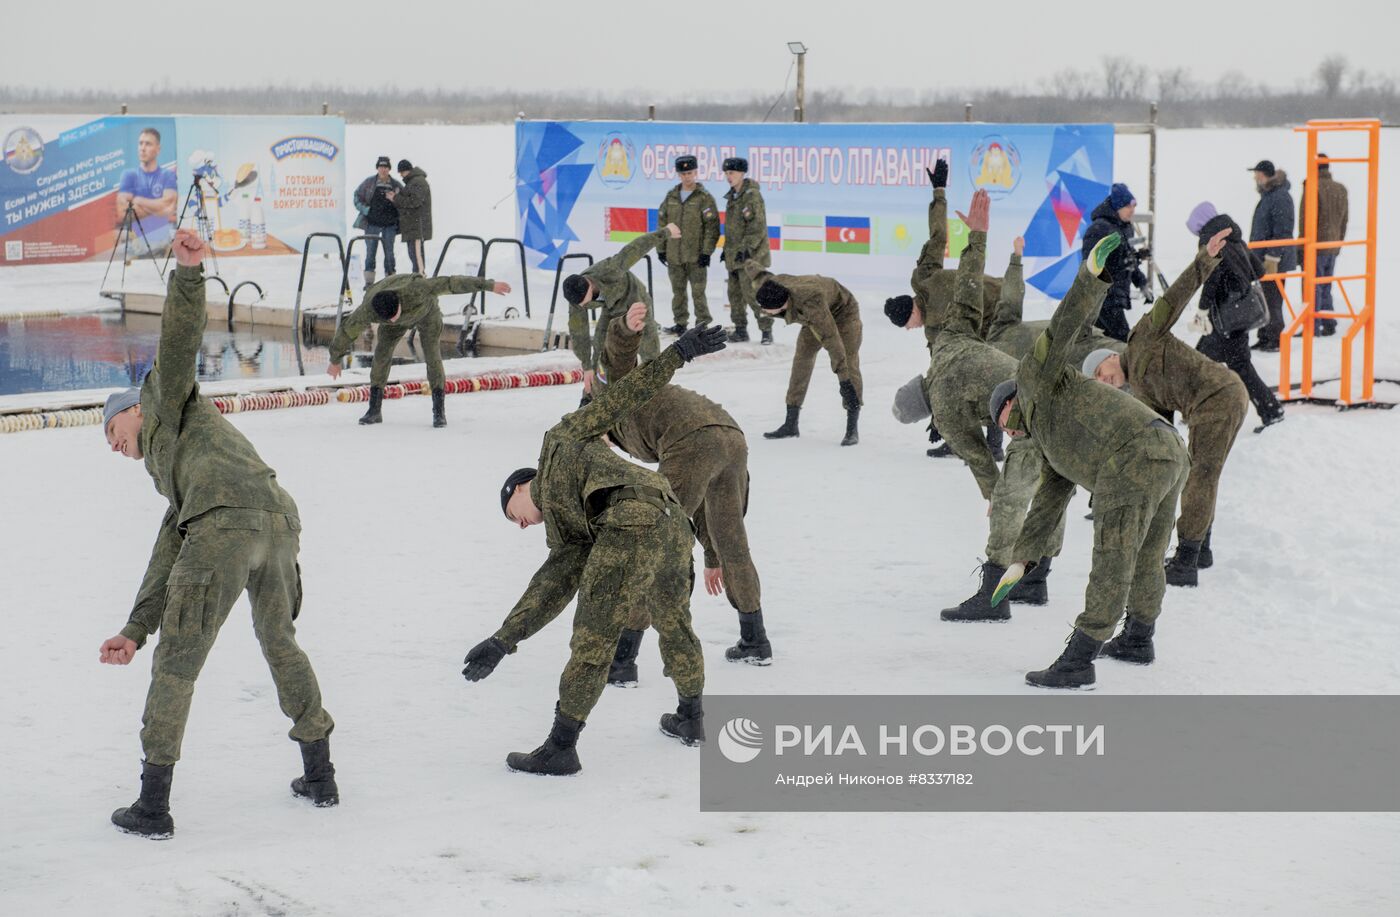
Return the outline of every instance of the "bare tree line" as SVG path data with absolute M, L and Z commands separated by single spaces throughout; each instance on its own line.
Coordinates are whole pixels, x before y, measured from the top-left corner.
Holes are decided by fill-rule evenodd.
M 806 117 L 812 121 L 963 121 L 969 103 L 975 120 L 1010 122 L 1125 122 L 1146 120 L 1149 100 L 1159 104 L 1159 123 L 1169 127 L 1274 126 L 1320 117 L 1373 116 L 1388 121 L 1400 120 L 1400 87 L 1394 77 L 1351 67 L 1343 56 L 1329 56 L 1294 87 L 1283 89 L 1262 84 L 1235 70 L 1209 81 L 1198 80 L 1186 66 L 1152 71 L 1126 56 L 1108 56 L 1093 70 L 1063 69 L 1032 86 L 959 90 L 816 90 L 808 93 Z M 790 120 L 792 99 L 774 95 L 695 100 L 681 97 L 640 98 L 636 93 L 537 92 L 425 89 L 359 89 L 313 85 L 189 90 L 166 85 L 126 94 L 100 89 L 73 91 L 0 86 L 0 111 L 11 113 L 113 113 L 126 103 L 132 113 L 250 114 L 318 114 L 324 104 L 353 123 L 507 123 L 522 114 L 533 119 L 643 119 L 651 102 L 658 120 L 737 121 Z

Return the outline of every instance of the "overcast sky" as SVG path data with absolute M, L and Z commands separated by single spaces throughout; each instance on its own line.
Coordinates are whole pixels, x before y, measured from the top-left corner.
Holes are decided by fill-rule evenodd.
M 105 5 L 103 19 L 70 29 L 67 18 L 83 11 L 43 3 L 5 3 L 0 84 L 75 89 L 108 87 L 130 92 L 168 81 L 257 86 L 280 82 L 451 88 L 588 89 L 608 93 L 638 91 L 638 102 L 707 92 L 777 95 L 790 66 L 787 40 L 809 45 L 807 88 L 875 89 L 1029 85 L 1067 66 L 1091 70 L 1105 53 L 1128 54 L 1152 69 L 1188 66 L 1198 80 L 1213 80 L 1232 70 L 1291 89 L 1327 54 L 1344 53 L 1355 67 L 1394 74 L 1395 34 L 1388 21 L 1395 9 L 1383 0 L 1236 2 L 1223 0 L 1105 3 L 1008 0 L 741 2 L 503 0 L 457 3 L 422 0 L 265 0 L 185 4 L 157 2 Z

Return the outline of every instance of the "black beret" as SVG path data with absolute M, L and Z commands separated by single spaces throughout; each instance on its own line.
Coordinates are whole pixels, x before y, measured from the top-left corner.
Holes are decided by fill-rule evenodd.
M 589 281 L 581 275 L 576 274 L 568 276 L 564 281 L 562 288 L 565 298 L 571 305 L 577 306 L 581 304 L 589 289 Z
M 769 310 L 777 310 L 783 308 L 788 301 L 790 294 L 789 289 L 774 280 L 769 280 L 762 284 L 754 294 L 761 308 Z
M 501 491 L 501 502 L 503 513 L 509 517 L 506 507 L 517 487 L 534 479 L 537 475 L 537 469 L 530 467 L 515 470 L 509 475 Z
M 383 321 L 391 321 L 399 311 L 401 302 L 398 292 L 394 290 L 383 290 L 375 294 L 371 302 L 373 311 Z
M 896 327 L 902 327 L 906 326 L 912 313 L 914 302 L 913 298 L 907 294 L 893 297 L 887 299 L 884 308 L 885 314 Z

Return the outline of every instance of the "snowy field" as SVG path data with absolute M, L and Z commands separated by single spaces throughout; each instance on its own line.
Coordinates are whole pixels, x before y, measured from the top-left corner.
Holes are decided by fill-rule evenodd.
M 606 691 L 580 739 L 581 775 L 552 780 L 507 773 L 504 754 L 537 746 L 547 731 L 569 636 L 567 613 L 474 686 L 460 678 L 461 655 L 496 628 L 546 554 L 542 531 L 516 531 L 501 518 L 496 490 L 507 471 L 535 460 L 542 431 L 578 402 L 574 387 L 449 397 L 449 428 L 432 431 L 426 397 L 387 403 L 382 427 L 357 427 L 361 404 L 233 415 L 301 506 L 306 600 L 299 630 L 338 726 L 332 741 L 343 805 L 317 811 L 290 797 L 286 784 L 301 768 L 241 602 L 201 677 L 172 796 L 177 836 L 159 844 L 117 834 L 107 816 L 136 797 L 150 644 L 129 669 L 99 666 L 96 647 L 124 623 L 164 507 L 141 466 L 108 453 L 96 427 L 0 436 L 5 516 L 0 538 L 12 654 L 0 673 L 0 772 L 9 791 L 0 825 L 0 915 L 345 915 L 713 913 L 861 914 L 1394 914 L 1400 911 L 1400 816 L 1380 814 L 707 814 L 698 812 L 698 754 L 658 734 L 655 719 L 675 704 L 650 632 L 642 647 L 640 689 Z M 676 380 L 722 402 L 748 432 L 753 486 L 749 528 L 776 658 L 770 669 L 725 664 L 737 625 L 726 601 L 697 593 L 691 607 L 707 656 L 707 693 L 1027 693 L 1021 674 L 1053 660 L 1082 605 L 1092 530 L 1076 497 L 1046 608 L 1017 606 L 1009 626 L 943 625 L 936 612 L 971 593 L 985 533 L 984 505 L 961 462 L 926 459 L 921 428 L 898 426 L 887 407 L 895 389 L 927 363 L 921 336 L 894 330 L 878 311 L 888 291 L 858 290 L 865 308 L 866 408 L 859 447 L 838 448 L 843 423 L 834 380 L 820 360 L 797 441 L 768 442 L 759 434 L 779 424 L 794 330 L 779 326 L 778 345 L 745 360 L 727 352 L 681 371 Z M 1145 669 L 1100 662 L 1099 692 L 1149 694 L 1400 693 L 1400 612 L 1396 608 L 1400 482 L 1387 464 L 1400 450 L 1400 414 L 1295 406 L 1283 425 L 1240 437 L 1223 477 L 1215 537 L 1216 563 L 1196 590 L 1169 590 L 1158 630 L 1158 663 Z M 1159 251 L 1170 277 L 1195 248 L 1181 223 L 1203 197 L 1245 222 L 1254 201 L 1245 167 L 1264 155 L 1297 169 L 1302 141 L 1281 131 L 1163 132 Z M 351 128 L 348 156 L 368 163 L 387 145 L 428 169 L 439 207 L 462 209 L 437 225 L 478 232 L 474 208 L 508 232 L 510 178 L 510 128 Z M 1376 375 L 1400 379 L 1400 323 L 1383 300 Z M 1337 338 L 1319 342 L 1319 377 L 1335 374 Z M 1121 177 L 1139 180 L 1120 140 Z M 1400 217 L 1387 192 L 1380 208 L 1392 226 Z M 1265 379 L 1276 378 L 1277 357 L 1258 359 Z M 1400 401 L 1400 388 L 1378 386 L 1377 397 Z M 1394 152 L 1384 173 L 1400 180 Z

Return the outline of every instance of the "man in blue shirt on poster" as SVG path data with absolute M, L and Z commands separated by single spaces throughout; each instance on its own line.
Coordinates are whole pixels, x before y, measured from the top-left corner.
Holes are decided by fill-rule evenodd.
M 141 131 L 138 142 L 138 167 L 125 171 L 121 177 L 116 198 L 116 216 L 119 226 L 124 223 L 128 207 L 132 208 L 134 218 L 140 225 L 140 232 L 152 248 L 169 245 L 172 225 L 175 221 L 178 192 L 178 181 L 174 168 L 162 169 L 159 164 L 161 137 L 159 131 L 151 126 Z M 138 248 L 138 254 L 144 254 L 144 244 Z

